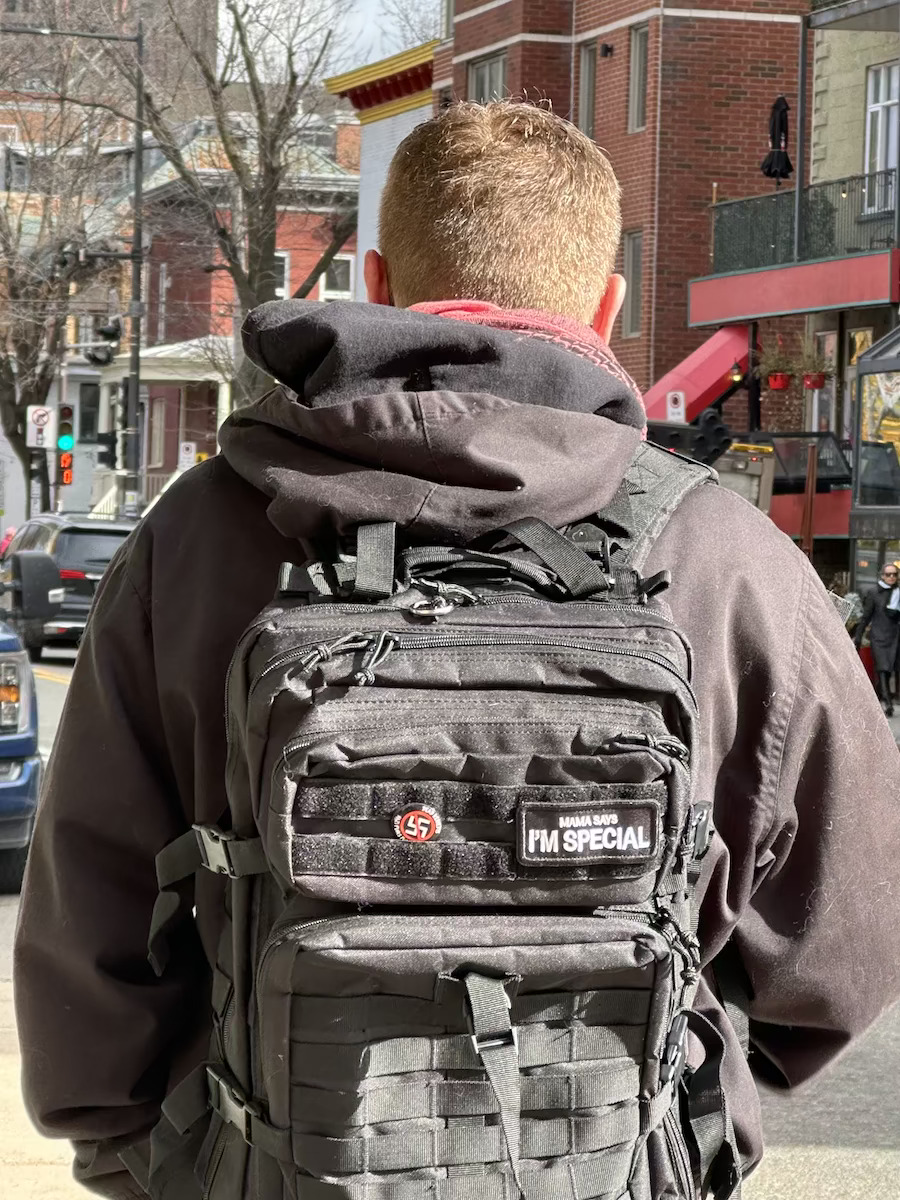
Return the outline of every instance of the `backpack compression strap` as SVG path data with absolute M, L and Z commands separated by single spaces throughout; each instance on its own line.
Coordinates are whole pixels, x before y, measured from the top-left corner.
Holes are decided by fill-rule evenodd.
M 707 466 L 647 443 L 642 443 L 626 472 L 620 489 L 608 507 L 598 516 L 613 527 L 617 548 L 612 557 L 615 564 L 627 565 L 640 573 L 652 547 L 685 496 L 702 484 L 718 482 L 716 472 Z

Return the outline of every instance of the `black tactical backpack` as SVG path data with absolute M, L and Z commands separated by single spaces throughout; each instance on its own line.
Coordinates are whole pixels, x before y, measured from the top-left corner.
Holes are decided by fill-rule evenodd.
M 229 923 L 214 978 L 211 1060 L 170 1095 L 144 1183 L 152 1195 L 233 1200 L 680 1200 L 737 1195 L 741 1171 L 719 1078 L 724 1046 L 717 1031 L 691 1009 L 700 970 L 692 894 L 712 831 L 709 807 L 692 803 L 692 772 L 699 740 L 689 647 L 660 600 L 669 576 L 641 577 L 648 551 L 685 493 L 715 478 L 707 469 L 644 445 L 608 510 L 562 532 L 529 518 L 467 546 L 402 546 L 393 525 L 362 526 L 333 559 L 284 568 L 278 597 L 247 630 L 235 652 L 227 684 L 228 818 L 220 828 L 196 827 L 158 856 L 160 893 L 151 939 L 152 960 L 163 969 L 167 931 L 190 903 L 189 877 L 201 867 L 227 876 Z M 166 1148 L 201 1141 L 194 1166 L 198 1191 L 166 1191 Z

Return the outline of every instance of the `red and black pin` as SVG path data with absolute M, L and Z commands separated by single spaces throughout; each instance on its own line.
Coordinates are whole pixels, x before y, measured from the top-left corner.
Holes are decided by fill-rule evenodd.
M 396 814 L 393 819 L 393 829 L 397 838 L 413 843 L 425 843 L 433 840 L 440 834 L 442 827 L 441 818 L 437 811 L 429 806 L 410 807 Z

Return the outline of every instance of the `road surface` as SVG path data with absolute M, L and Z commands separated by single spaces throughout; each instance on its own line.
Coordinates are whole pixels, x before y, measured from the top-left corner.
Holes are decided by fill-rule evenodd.
M 768 1151 L 763 1167 L 745 1186 L 743 1200 L 900 1200 L 900 1008 L 895 1008 L 869 1036 L 829 1072 L 799 1094 L 786 1098 L 766 1094 L 763 1101 Z M 67 1182 L 63 1148 L 47 1147 L 46 1154 L 56 1161 L 31 1166 L 7 1157 L 26 1152 L 34 1164 L 37 1140 L 22 1142 L 23 1114 L 11 1088 L 0 1081 L 0 1132 L 6 1126 L 19 1130 L 15 1144 L 0 1135 L 0 1171 L 22 1181 L 18 1186 L 1 1192 L 18 1200 L 33 1196 L 36 1200 L 74 1200 L 83 1194 Z M 62 708 L 72 663 L 70 653 L 51 654 L 37 670 L 42 746 L 49 752 Z M 8 1013 L 12 942 L 18 899 L 0 896 L 0 1019 L 5 1001 Z

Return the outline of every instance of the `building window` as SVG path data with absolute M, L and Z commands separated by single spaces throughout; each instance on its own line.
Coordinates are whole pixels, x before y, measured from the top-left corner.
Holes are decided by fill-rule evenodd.
M 642 330 L 642 230 L 625 233 L 623 244 L 623 272 L 627 285 L 627 290 L 623 308 L 622 333 L 624 337 L 639 337 Z
M 290 256 L 288 252 L 276 251 L 274 258 L 273 273 L 275 277 L 275 284 L 274 295 L 276 299 L 284 299 L 289 297 L 290 277 Z
M 580 57 L 580 68 L 578 114 L 578 128 L 589 137 L 594 138 L 596 98 L 596 76 L 597 42 L 581 46 Z
M 18 142 L 18 129 L 17 125 L 0 124 L 0 145 L 11 145 Z
M 355 255 L 336 255 L 326 270 L 320 289 L 320 300 L 327 302 L 338 300 L 352 300 L 354 288 L 355 260 Z
M 892 63 L 868 69 L 867 77 L 867 97 L 865 163 L 866 174 L 872 176 L 897 170 L 898 164 L 898 95 L 900 91 L 900 64 Z M 893 175 L 885 175 L 879 178 L 866 181 L 866 211 L 880 211 L 893 207 Z
M 823 387 L 812 391 L 810 403 L 810 422 L 806 428 L 818 432 L 831 432 L 837 430 L 837 396 L 836 375 L 827 378 Z M 835 367 L 837 359 L 837 333 L 833 332 L 815 333 L 815 340 L 818 353 L 822 355 Z
M 503 53 L 473 62 L 469 67 L 468 80 L 468 99 L 477 103 L 483 104 L 504 97 L 506 89 L 507 54 Z
M 100 388 L 97 383 L 81 383 L 79 390 L 79 443 L 96 443 L 99 425 Z
M 443 0 L 442 7 L 442 35 L 445 40 L 453 38 L 455 9 L 455 0 Z
M 149 460 L 148 466 L 154 468 L 163 468 L 165 460 L 165 436 L 166 404 L 165 398 L 153 398 L 151 404 L 150 435 Z
M 646 128 L 649 28 L 648 24 L 632 27 L 630 42 L 630 65 L 628 103 L 628 133 L 636 132 Z
M 443 110 L 449 107 L 453 104 L 453 92 L 451 88 L 446 88 L 439 91 L 438 102 L 439 109 Z
M 0 185 L 6 190 L 12 192 L 25 192 L 29 190 L 31 185 L 31 173 L 29 160 L 24 155 L 11 149 L 0 152 L 0 167 L 4 167 L 4 170 L 0 170 Z

